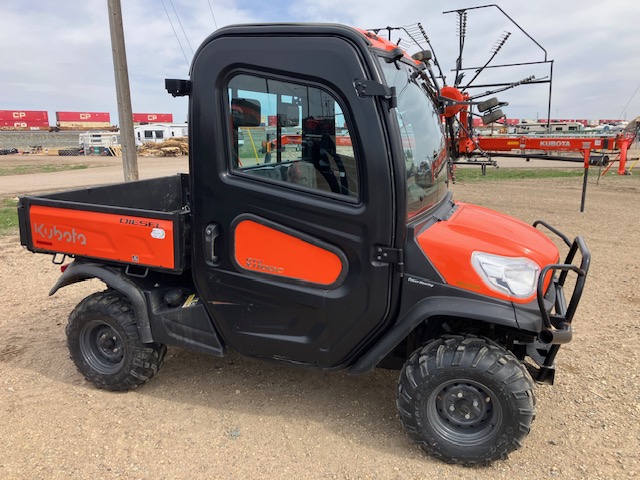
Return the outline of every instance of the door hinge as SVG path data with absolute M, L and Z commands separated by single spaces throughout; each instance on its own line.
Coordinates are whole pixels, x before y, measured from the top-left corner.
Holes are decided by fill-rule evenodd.
M 373 80 L 363 79 L 356 79 L 354 82 L 355 89 L 359 97 L 374 96 L 379 96 L 383 97 L 389 101 L 389 108 L 393 108 L 397 107 L 396 87 L 389 87 Z
M 376 246 L 374 256 L 375 260 L 383 263 L 399 265 L 401 272 L 404 264 L 404 257 L 403 250 L 395 248 L 383 246 Z

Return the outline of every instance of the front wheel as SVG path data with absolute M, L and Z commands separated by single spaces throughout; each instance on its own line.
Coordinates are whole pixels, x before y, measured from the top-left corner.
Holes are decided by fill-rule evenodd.
M 411 438 L 429 454 L 448 462 L 466 465 L 488 464 L 497 459 L 504 459 L 512 451 L 520 447 L 522 441 L 528 433 L 535 414 L 532 379 L 522 364 L 506 349 L 486 339 L 476 337 L 445 336 L 430 342 L 412 354 L 402 370 L 399 381 L 397 403 L 401 420 Z
M 91 295 L 80 302 L 71 314 L 66 330 L 67 336 L 67 344 L 71 357 L 79 371 L 98 388 L 116 391 L 129 390 L 147 382 L 158 370 L 162 364 L 166 353 L 166 346 L 154 343 L 146 344 L 141 342 L 130 302 L 122 294 L 109 290 Z

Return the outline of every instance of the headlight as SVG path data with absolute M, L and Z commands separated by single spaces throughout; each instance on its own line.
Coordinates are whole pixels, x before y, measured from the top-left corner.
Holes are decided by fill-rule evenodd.
M 536 263 L 529 259 L 525 258 L 515 258 L 499 256 L 481 252 L 473 252 L 472 257 L 472 264 L 474 268 L 479 275 L 491 289 L 512 296 L 519 298 L 526 298 L 531 296 L 536 290 L 537 281 L 540 272 L 540 268 Z

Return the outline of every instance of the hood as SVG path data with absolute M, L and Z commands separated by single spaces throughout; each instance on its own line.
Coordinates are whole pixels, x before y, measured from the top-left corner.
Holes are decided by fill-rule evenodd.
M 535 262 L 541 269 L 548 264 L 557 263 L 559 259 L 559 251 L 555 244 L 544 234 L 530 225 L 511 217 L 485 208 L 463 203 L 456 203 L 458 208 L 449 219 L 438 222 L 417 234 L 416 241 L 423 252 L 449 285 L 493 297 L 526 304 L 535 298 L 535 294 L 528 298 L 520 299 L 496 292 L 488 287 L 472 267 L 471 258 L 472 253 L 477 251 L 506 257 L 527 258 Z

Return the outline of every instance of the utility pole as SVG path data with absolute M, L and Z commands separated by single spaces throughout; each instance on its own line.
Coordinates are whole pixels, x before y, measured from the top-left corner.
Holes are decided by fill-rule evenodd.
M 110 30 L 116 87 L 120 133 L 122 148 L 124 177 L 126 181 L 139 180 L 136 148 L 134 134 L 131 101 L 124 37 L 121 7 L 120 0 L 107 0 L 108 6 Z

